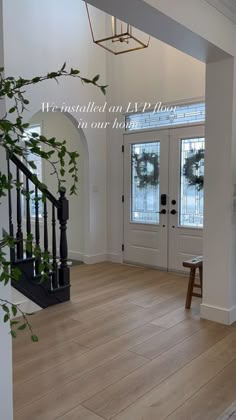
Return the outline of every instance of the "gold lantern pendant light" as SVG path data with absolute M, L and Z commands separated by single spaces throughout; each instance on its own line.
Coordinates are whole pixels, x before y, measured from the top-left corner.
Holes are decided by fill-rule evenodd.
M 148 47 L 150 43 L 150 36 L 144 35 L 148 37 L 147 38 L 146 42 L 140 39 L 140 36 L 135 34 L 136 29 L 135 29 L 129 24 L 124 23 L 118 19 L 111 15 L 111 25 L 110 29 L 112 35 L 98 39 L 95 39 L 94 31 L 90 14 L 89 7 L 85 2 L 87 11 L 90 28 L 92 36 L 93 42 L 98 45 L 110 52 L 116 55 L 118 55 L 133 51 L 140 50 Z

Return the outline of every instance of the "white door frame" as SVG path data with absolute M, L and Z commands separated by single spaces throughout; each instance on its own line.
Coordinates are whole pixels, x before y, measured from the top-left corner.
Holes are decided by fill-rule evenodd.
M 125 197 L 124 174 L 125 166 L 124 168 L 125 163 L 124 160 L 124 148 L 125 144 L 124 140 L 125 136 L 131 136 L 138 133 L 142 134 L 143 133 L 148 133 L 153 134 L 153 138 L 155 137 L 154 133 L 170 130 L 189 128 L 200 127 L 204 126 L 205 125 L 201 122 L 196 122 L 198 123 L 183 124 L 175 125 L 171 125 L 164 127 L 139 130 L 128 131 L 124 131 L 123 134 L 122 153 L 123 151 L 122 170 L 123 186 L 123 190 L 122 201 Z M 122 256 L 121 261 L 124 265 L 124 263 L 129 263 L 133 265 L 139 265 L 141 264 L 130 262 L 125 260 L 124 256 L 125 236 L 125 205 L 124 201 L 123 202 L 122 221 L 123 231 L 122 252 Z M 184 270 L 168 270 L 171 271 L 183 273 L 187 272 L 183 269 Z M 193 103 L 193 100 L 189 101 L 185 101 L 184 103 Z M 163 268 L 154 266 L 154 268 L 158 269 L 163 270 Z M 146 264 L 142 264 L 143 267 Z M 169 259 L 169 254 L 167 258 Z

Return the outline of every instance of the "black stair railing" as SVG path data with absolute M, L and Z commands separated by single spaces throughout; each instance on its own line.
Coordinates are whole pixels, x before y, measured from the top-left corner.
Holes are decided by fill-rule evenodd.
M 17 249 L 17 259 L 23 259 L 23 241 L 22 222 L 22 203 L 21 196 L 20 177 L 20 171 L 18 167 L 16 167 L 16 177 L 17 185 L 16 183 L 17 209 L 17 229 L 16 233 Z
M 8 201 L 9 219 L 9 234 L 13 239 L 14 235 L 14 228 L 12 210 L 12 201 L 11 192 L 9 189 L 8 196 Z M 8 182 L 11 182 L 10 162 L 10 161 L 11 160 L 7 159 L 7 166 Z M 15 260 L 15 250 L 12 246 L 10 249 L 10 258 L 11 262 L 14 262 Z
M 37 303 L 44 307 L 70 299 L 70 272 L 68 264 L 67 224 L 69 217 L 69 205 L 66 195 L 65 189 L 61 189 L 58 200 L 48 189 L 41 189 L 35 180 L 35 176 L 23 162 L 13 154 L 7 153 L 7 164 L 8 178 L 9 182 L 16 180 L 16 188 L 9 189 L 8 194 L 9 222 L 9 233 L 15 240 L 16 246 L 11 249 L 10 258 L 13 265 L 22 269 L 23 274 L 18 285 L 14 282 L 13 286 L 20 290 Z M 33 233 L 35 248 L 48 253 L 51 255 L 51 271 L 48 272 L 48 281 L 44 283 L 40 281 L 40 256 L 33 256 L 33 243 L 26 242 L 24 239 L 31 238 Z M 24 184 L 25 194 L 22 194 L 22 183 Z M 16 209 L 14 213 L 13 205 L 16 199 Z M 31 198 L 30 193 L 33 188 L 33 198 Z M 59 244 L 57 241 L 57 235 L 59 235 Z
M 30 204 L 30 195 L 29 184 L 29 180 L 26 176 L 26 230 L 27 238 L 30 238 L 31 236 L 31 221 Z M 30 241 L 28 241 L 26 249 L 26 256 L 29 258 L 33 257 L 32 256 L 32 242 Z
M 65 194 L 65 190 L 61 192 L 59 202 L 60 204 L 58 208 L 58 220 L 60 220 L 60 257 L 59 280 L 59 286 L 69 285 L 70 281 L 68 262 L 68 255 L 67 232 L 67 222 L 69 218 L 69 204 L 66 198 Z

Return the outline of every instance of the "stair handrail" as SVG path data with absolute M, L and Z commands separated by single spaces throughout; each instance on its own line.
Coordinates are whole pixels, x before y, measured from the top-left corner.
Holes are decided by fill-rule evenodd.
M 38 187 L 38 188 L 51 203 L 58 209 L 61 205 L 59 200 L 56 198 L 54 196 L 47 188 L 45 185 L 45 188 L 40 187 L 40 184 L 35 183 L 35 176 L 29 169 L 15 154 L 8 151 L 7 156 L 31 182 Z

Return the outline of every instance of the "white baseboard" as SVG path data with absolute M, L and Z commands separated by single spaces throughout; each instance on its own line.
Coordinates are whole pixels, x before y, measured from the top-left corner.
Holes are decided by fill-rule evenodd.
M 210 305 L 206 305 L 205 303 L 201 304 L 201 318 L 207 319 L 216 322 L 227 325 L 230 325 L 236 321 L 236 306 L 230 308 L 226 308 L 216 307 Z
M 13 303 L 18 305 L 21 310 L 26 313 L 34 313 L 39 311 L 43 309 L 42 308 L 33 302 L 21 293 L 12 287 L 11 290 L 11 298 Z M 18 312 L 17 316 L 21 315 Z
M 101 253 L 103 254 L 88 255 L 84 255 L 83 258 L 83 262 L 86 264 L 94 264 L 102 262 L 107 261 L 107 254 L 105 253 Z
M 107 256 L 107 261 L 115 263 L 123 263 L 123 254 L 113 253 L 108 253 Z
M 71 251 L 69 249 L 68 254 L 68 258 L 76 261 L 81 261 L 82 263 L 84 256 L 83 254 L 79 252 Z
M 22 302 L 19 303 L 19 308 L 25 313 L 26 313 L 30 314 L 35 313 L 42 310 L 42 308 L 35 303 L 30 300 L 26 298 L 26 300 Z M 16 315 L 19 316 L 19 315 L 20 314 Z
M 105 253 L 90 255 L 85 254 L 78 252 L 72 251 L 68 251 L 68 259 L 70 259 L 83 262 L 86 264 L 93 264 L 106 261 L 108 260 L 107 258 L 107 254 Z
M 113 253 L 105 253 L 90 255 L 88 255 L 73 251 L 69 251 L 68 254 L 68 258 L 73 260 L 85 262 L 83 263 L 88 264 L 93 264 L 106 261 L 117 263 L 123 263 L 123 254 Z

